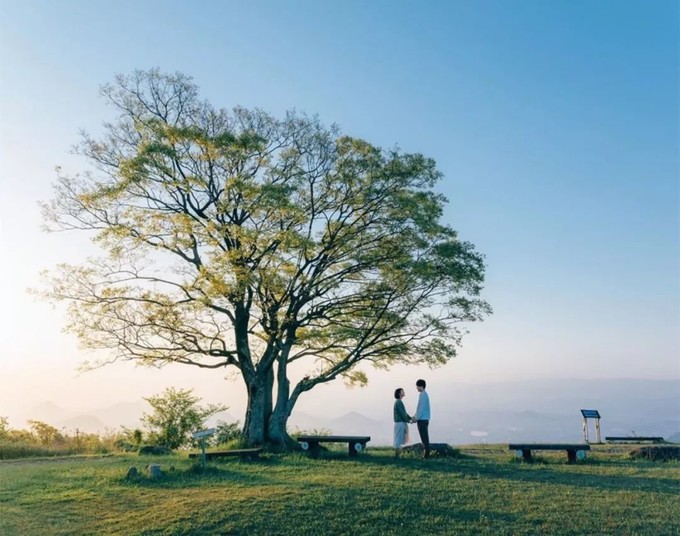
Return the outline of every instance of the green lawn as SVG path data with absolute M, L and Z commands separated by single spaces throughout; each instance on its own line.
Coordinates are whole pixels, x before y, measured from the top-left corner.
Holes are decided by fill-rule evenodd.
M 267 534 L 591 534 L 680 534 L 680 464 L 631 460 L 617 451 L 596 448 L 585 463 L 566 464 L 566 455 L 546 455 L 533 464 L 516 463 L 502 446 L 463 448 L 463 457 L 423 461 L 415 458 L 394 459 L 389 449 L 370 449 L 358 459 L 349 459 L 343 451 L 328 452 L 323 459 L 313 460 L 301 455 L 264 455 L 260 461 L 247 462 L 236 459 L 211 464 L 203 471 L 196 471 L 186 456 L 140 458 L 136 456 L 0 462 L 0 535 L 169 534 Z M 155 482 L 143 475 L 129 481 L 124 476 L 131 465 L 141 470 L 150 462 L 159 462 L 166 473 Z

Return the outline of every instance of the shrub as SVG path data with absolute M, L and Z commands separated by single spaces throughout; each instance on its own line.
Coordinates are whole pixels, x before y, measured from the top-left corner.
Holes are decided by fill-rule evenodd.
M 177 448 L 191 444 L 191 432 L 203 428 L 205 421 L 211 416 L 226 409 L 226 406 L 211 404 L 205 407 L 199 406 L 200 398 L 193 395 L 191 390 L 168 388 L 162 394 L 145 398 L 151 406 L 153 411 L 149 414 L 144 414 L 142 420 L 150 431 L 149 436 L 154 438 L 154 442 L 169 448 Z
M 140 455 L 168 455 L 172 453 L 172 450 L 166 447 L 157 445 L 145 445 L 140 447 L 138 453 Z
M 630 458 L 640 458 L 657 461 L 680 460 L 680 447 L 670 446 L 649 446 L 638 448 L 630 452 Z
M 216 428 L 216 433 L 211 438 L 210 444 L 215 446 L 241 442 L 242 434 L 238 421 L 233 423 L 227 423 L 223 421 L 218 421 Z M 200 446 L 200 439 L 195 443 Z

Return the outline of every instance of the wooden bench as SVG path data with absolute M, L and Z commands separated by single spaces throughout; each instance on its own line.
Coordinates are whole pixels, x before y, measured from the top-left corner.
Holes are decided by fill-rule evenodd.
M 370 436 L 333 436 L 329 435 L 325 436 L 315 435 L 301 435 L 296 439 L 301 445 L 302 449 L 309 452 L 312 457 L 318 457 L 321 451 L 320 443 L 334 442 L 341 443 L 348 443 L 348 451 L 350 457 L 355 457 L 366 448 L 366 443 L 371 440 Z
M 642 442 L 663 443 L 665 438 L 661 437 L 639 436 L 608 436 L 604 439 L 609 442 L 630 442 L 635 443 Z
M 241 449 L 221 451 L 205 452 L 206 460 L 225 457 L 233 457 L 238 456 L 242 458 L 251 459 L 258 458 L 260 453 L 263 449 L 261 448 L 251 448 L 247 449 Z M 188 458 L 202 458 L 202 453 L 190 453 Z
M 508 449 L 515 451 L 517 458 L 522 457 L 525 461 L 530 462 L 532 461 L 532 457 L 531 452 L 535 450 L 566 450 L 569 462 L 574 462 L 578 459 L 585 459 L 585 451 L 590 450 L 590 444 L 510 444 Z

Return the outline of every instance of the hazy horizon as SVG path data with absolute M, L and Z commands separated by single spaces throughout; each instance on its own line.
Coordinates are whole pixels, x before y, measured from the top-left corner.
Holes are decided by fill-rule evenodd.
M 609 435 L 645 435 L 660 436 L 680 443 L 680 380 L 589 380 L 545 379 L 514 382 L 435 384 L 430 392 L 433 412 L 431 427 L 433 441 L 459 445 L 482 442 L 499 443 L 518 441 L 579 441 L 582 437 L 580 408 L 599 409 L 601 416 L 602 439 Z M 346 405 L 334 404 L 329 396 L 304 401 L 296 407 L 288 423 L 290 432 L 324 430 L 339 434 L 369 435 L 373 446 L 390 444 L 391 432 L 392 400 L 385 394 L 368 387 Z M 25 411 L 22 416 L 46 422 L 66 432 L 106 433 L 125 428 L 143 427 L 140 418 L 151 409 L 143 400 L 111 401 L 104 407 L 65 408 L 52 401 L 43 401 Z M 208 419 L 206 426 L 215 426 L 219 421 L 243 423 L 242 408 L 231 408 Z M 417 399 L 415 390 L 407 386 L 406 407 L 413 410 Z M 10 426 L 20 428 L 22 423 L 10 417 Z M 588 424 L 594 434 L 593 422 Z
M 451 412 L 482 411 L 500 411 L 550 413 L 557 414 L 574 413 L 582 407 L 625 408 L 614 413 L 632 413 L 650 412 L 656 401 L 674 397 L 673 401 L 664 411 L 678 420 L 678 433 L 680 425 L 680 379 L 583 379 L 545 378 L 540 379 L 488 382 L 448 382 L 442 384 L 430 379 L 429 391 L 432 399 L 434 412 L 438 418 Z M 26 419 L 39 419 L 57 426 L 72 418 L 96 415 L 120 407 L 127 416 L 122 422 L 107 421 L 106 428 L 129 426 L 151 407 L 141 397 L 133 398 L 130 393 L 121 393 L 119 398 L 113 398 L 90 405 L 82 401 L 65 404 L 60 400 L 36 397 L 23 405 L 15 405 L 9 416 L 10 427 L 22 428 Z M 346 389 L 348 397 L 344 399 L 337 396 L 342 387 L 337 384 L 323 391 L 311 392 L 301 398 L 292 414 L 329 418 L 339 418 L 352 413 L 358 413 L 366 417 L 388 421 L 391 414 L 393 386 L 381 383 L 363 388 Z M 245 409 L 244 398 L 235 393 L 232 403 L 221 415 L 229 415 L 229 421 L 243 421 Z M 401 383 L 407 393 L 405 400 L 407 407 L 416 403 L 418 394 L 410 383 Z M 223 394 L 209 391 L 202 403 L 215 401 L 226 402 Z M 567 398 L 569 403 L 560 405 Z M 608 409 L 600 409 L 606 415 Z M 196 394 L 202 395 L 197 388 Z

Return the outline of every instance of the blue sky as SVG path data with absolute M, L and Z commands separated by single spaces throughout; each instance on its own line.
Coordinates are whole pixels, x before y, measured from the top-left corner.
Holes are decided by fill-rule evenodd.
M 0 348 L 0 383 L 8 382 L 6 372 L 22 380 L 1 387 L 7 392 L 45 390 L 50 382 L 28 372 L 44 366 L 77 392 L 94 399 L 116 374 L 129 378 L 129 366 L 75 378 L 72 369 L 86 357 L 61 330 L 61 314 L 25 295 L 24 288 L 37 285 L 39 270 L 82 257 L 89 248 L 82 238 L 41 234 L 37 200 L 49 198 L 55 164 L 75 173 L 85 165 L 68 152 L 82 127 L 95 134 L 112 113 L 97 96 L 98 87 L 118 74 L 153 67 L 192 75 L 204 94 L 214 105 L 259 107 L 278 115 L 291 108 L 317 114 L 325 123 L 338 123 L 345 133 L 385 146 L 435 157 L 445 177 L 439 188 L 450 200 L 444 219 L 487 255 L 488 267 L 486 298 L 496 311 L 485 323 L 471 326 L 459 358 L 436 375 L 444 381 L 478 381 L 549 377 L 680 377 L 679 81 L 678 2 L 576 1 L 334 1 L 119 2 L 0 0 L 0 276 L 4 299 Z M 374 384 L 381 386 L 422 373 L 411 369 L 377 374 Z M 134 370 L 148 383 L 150 372 Z M 174 381 L 165 371 L 158 381 Z

